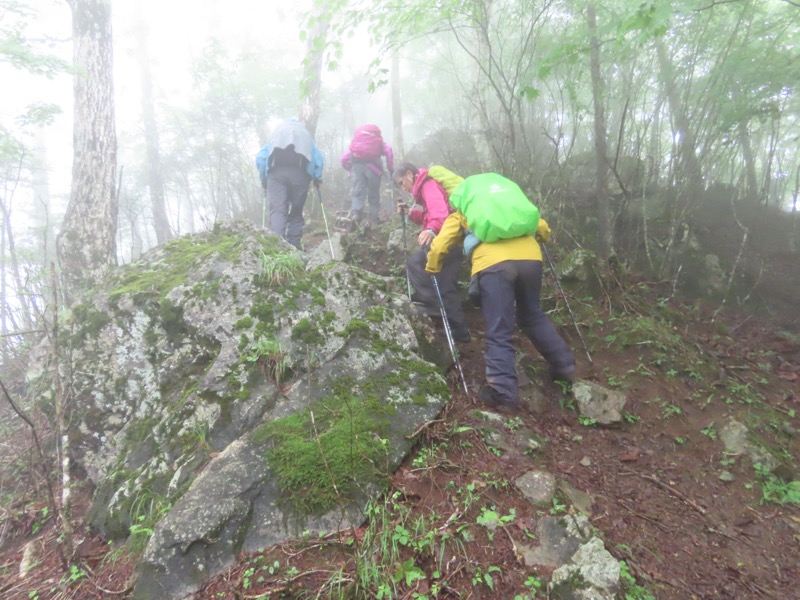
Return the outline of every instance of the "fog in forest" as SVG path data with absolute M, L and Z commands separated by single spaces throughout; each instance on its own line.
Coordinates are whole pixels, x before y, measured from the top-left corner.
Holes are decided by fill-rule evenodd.
M 309 126 L 325 158 L 323 194 L 336 212 L 349 208 L 350 183 L 338 160 L 358 124 L 377 123 L 399 160 L 408 159 L 422 166 L 441 163 L 464 175 L 494 170 L 515 180 L 539 202 L 592 229 L 586 242 L 603 257 L 622 250 L 620 226 L 633 220 L 646 228 L 649 218 L 667 222 L 655 259 L 646 233 L 631 262 L 643 261 L 663 275 L 677 268 L 670 253 L 686 219 L 708 205 L 703 196 L 710 194 L 721 203 L 794 214 L 800 176 L 797 38 L 800 14 L 795 2 L 682 2 L 643 4 L 502 1 L 440 4 L 319 0 L 246 2 L 239 0 L 108 2 L 93 0 L 20 2 L 2 0 L 0 72 L 5 88 L 1 102 L 5 266 L 14 270 L 13 286 L 42 285 L 49 263 L 56 258 L 55 239 L 71 227 L 64 214 L 106 204 L 97 214 L 76 219 L 81 227 L 103 231 L 102 263 L 126 263 L 167 239 L 212 227 L 215 222 L 244 218 L 260 224 L 265 203 L 253 159 L 277 122 L 296 116 Z M 73 157 L 73 134 L 83 144 Z M 314 201 L 305 208 L 314 220 Z M 114 53 L 105 71 L 100 63 Z M 8 289 L 7 298 L 24 292 Z
M 800 0 L 34 0 L 0 0 L 0 565 L 0 598 L 266 598 L 507 598 L 574 597 L 652 599 L 797 597 L 800 418 L 800 267 Z M 493 229 L 491 239 L 467 218 L 467 195 Z M 367 131 L 368 151 L 357 153 L 356 132 Z

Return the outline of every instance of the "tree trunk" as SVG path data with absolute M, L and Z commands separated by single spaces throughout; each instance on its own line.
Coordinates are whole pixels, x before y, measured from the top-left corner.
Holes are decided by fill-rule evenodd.
M 40 264 L 47 265 L 56 261 L 55 233 L 51 217 L 51 200 L 48 175 L 48 164 L 46 152 L 46 146 L 43 128 L 38 128 L 36 134 L 36 139 L 34 151 L 34 158 L 35 168 L 32 174 L 32 185 L 34 196 L 34 222 L 37 236 L 41 236 L 41 250 L 44 256 Z M 49 298 L 52 294 L 47 294 L 49 283 L 42 286 L 45 290 L 44 297 Z M 48 277 L 44 276 L 42 281 L 47 281 Z
M 608 183 L 609 173 L 606 122 L 604 102 L 604 85 L 601 72 L 600 48 L 596 33 L 597 27 L 596 12 L 594 3 L 588 3 L 587 8 L 587 20 L 590 33 L 590 62 L 594 116 L 594 123 L 596 162 L 596 184 L 595 193 L 597 205 L 598 231 L 598 242 L 597 251 L 600 258 L 607 259 L 611 256 L 613 248 L 613 239 L 610 224 L 610 209 L 608 193 Z
M 137 44 L 137 55 L 141 77 L 142 105 L 142 111 L 147 157 L 149 190 L 157 244 L 161 245 L 172 239 L 173 235 L 166 210 L 163 175 L 160 158 L 159 136 L 156 121 L 153 97 L 153 87 L 147 48 L 145 19 L 143 15 L 141 3 L 137 3 L 137 24 L 136 28 Z
M 675 125 L 674 136 L 678 138 L 677 157 L 677 169 L 673 171 L 670 184 L 677 183 L 677 179 L 685 179 L 687 183 L 687 196 L 691 197 L 700 189 L 702 180 L 700 167 L 695 152 L 695 137 L 690 127 L 688 115 L 682 106 L 679 96 L 673 68 L 662 39 L 656 38 L 655 43 L 664 90 Z
M 400 81 L 400 63 L 399 50 L 392 53 L 391 66 L 391 84 L 392 106 L 393 128 L 393 148 L 395 155 L 399 158 L 404 157 L 404 143 L 402 125 L 401 94 Z
M 117 214 L 115 182 L 117 144 L 114 119 L 111 3 L 106 0 L 71 0 L 72 17 L 74 80 L 73 168 L 71 194 L 57 244 L 65 297 L 69 300 L 84 286 L 91 284 L 108 265 L 115 264 L 115 237 Z
M 330 26 L 330 17 L 327 7 L 320 6 L 321 2 L 315 2 L 316 15 L 314 19 L 314 24 L 307 37 L 306 55 L 303 68 L 302 97 L 300 112 L 300 119 L 311 134 L 315 138 L 320 109 L 321 83 L 321 77 L 325 47 Z

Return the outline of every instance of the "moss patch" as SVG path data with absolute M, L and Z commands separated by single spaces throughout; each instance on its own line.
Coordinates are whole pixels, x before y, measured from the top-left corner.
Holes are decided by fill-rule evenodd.
M 228 234 L 221 230 L 205 236 L 187 236 L 173 240 L 164 245 L 162 251 L 165 257 L 147 268 L 137 263 L 127 266 L 118 282 L 117 287 L 109 292 L 109 300 L 127 294 L 163 297 L 174 288 L 187 282 L 198 266 L 205 263 L 214 255 L 226 261 L 236 262 L 249 242 L 240 235 Z M 194 294 L 205 297 L 211 297 L 218 288 L 219 280 L 214 274 L 210 273 L 202 283 L 193 289 Z M 275 241 L 263 235 L 258 241 L 263 246 L 275 248 Z
M 388 456 L 388 447 L 382 439 L 388 431 L 387 407 L 369 394 L 367 398 L 357 398 L 352 395 L 356 385 L 350 378 L 342 378 L 333 385 L 333 395 L 322 398 L 304 411 L 261 425 L 252 432 L 251 442 L 267 446 L 266 457 L 288 506 L 301 515 L 322 514 L 358 494 L 358 483 L 383 483 L 387 476 L 381 466 Z

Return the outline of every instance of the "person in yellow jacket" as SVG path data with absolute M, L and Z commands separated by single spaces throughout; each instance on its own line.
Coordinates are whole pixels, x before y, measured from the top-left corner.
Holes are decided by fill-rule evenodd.
M 480 293 L 480 301 L 486 329 L 485 346 L 486 383 L 479 392 L 480 399 L 488 406 L 519 410 L 518 385 L 515 366 L 515 350 L 511 341 L 517 324 L 549 364 L 551 379 L 572 382 L 576 372 L 574 355 L 540 306 L 543 267 L 541 249 L 536 238 L 546 242 L 550 235 L 550 226 L 540 218 L 535 237 L 530 235 L 478 244 L 471 252 L 472 275 L 477 277 Z M 430 247 L 425 270 L 434 275 L 440 272 L 444 259 L 455 244 L 460 244 L 469 228 L 465 216 L 457 211 L 448 216 Z

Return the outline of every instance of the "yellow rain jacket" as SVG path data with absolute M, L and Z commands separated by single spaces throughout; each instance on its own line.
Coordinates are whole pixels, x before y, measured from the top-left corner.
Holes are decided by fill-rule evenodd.
M 490 243 L 479 243 L 471 253 L 472 264 L 471 274 L 474 275 L 495 264 L 508 260 L 542 260 L 541 248 L 533 236 L 523 236 L 518 238 L 506 239 Z M 427 259 L 426 271 L 433 274 L 440 273 L 445 256 L 454 244 L 462 243 L 464 232 L 468 227 L 466 219 L 462 213 L 456 211 L 447 217 L 440 231 L 431 244 Z M 547 242 L 551 233 L 551 229 L 545 220 L 540 218 L 536 235 L 542 242 Z

